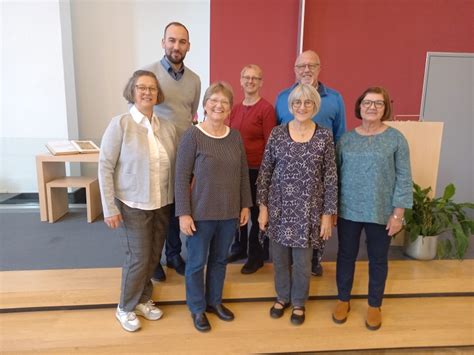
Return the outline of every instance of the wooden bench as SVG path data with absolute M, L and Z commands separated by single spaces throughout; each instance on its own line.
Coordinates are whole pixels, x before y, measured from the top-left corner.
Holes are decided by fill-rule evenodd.
M 63 216 L 69 211 L 68 204 L 67 188 L 74 187 L 85 188 L 86 192 L 87 216 L 88 223 L 92 223 L 102 212 L 100 197 L 99 187 L 97 178 L 84 176 L 74 177 L 68 176 L 70 177 L 61 177 L 48 182 L 46 185 L 47 191 L 48 217 L 49 223 L 53 223 Z

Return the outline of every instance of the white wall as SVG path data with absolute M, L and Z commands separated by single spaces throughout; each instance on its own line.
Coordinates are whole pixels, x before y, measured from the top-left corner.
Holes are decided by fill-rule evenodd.
M 204 91 L 209 81 L 210 31 L 210 0 L 202 1 L 193 0 L 179 1 L 84 1 L 72 0 L 71 6 L 74 53 L 80 137 L 92 139 L 98 143 L 110 119 L 114 116 L 127 111 L 127 104 L 122 95 L 123 88 L 134 70 L 161 59 L 164 53 L 161 44 L 164 27 L 171 21 L 182 22 L 188 29 L 190 33 L 191 50 L 186 57 L 185 64 L 200 75 Z M 83 174 L 94 174 L 96 166 L 83 166 Z
M 123 87 L 133 71 L 162 57 L 161 41 L 165 25 L 173 20 L 184 23 L 190 31 L 191 49 L 184 63 L 200 75 L 204 91 L 209 84 L 210 0 L 183 0 L 179 1 L 149 0 L 122 0 L 118 1 L 102 0 L 80 0 L 16 1 L 2 0 L 1 27 L 3 45 L 1 63 L 2 69 L 1 92 L 0 149 L 0 192 L 37 192 L 34 156 L 39 152 L 45 151 L 44 144 L 47 140 L 70 138 L 92 139 L 98 143 L 110 119 L 128 108 L 122 96 Z M 85 166 L 82 171 L 94 175 L 96 166 Z
M 66 96 L 66 88 L 74 90 L 73 76 L 65 75 L 64 63 L 70 63 L 73 53 L 62 46 L 61 15 L 59 0 L 47 1 L 2 1 L 1 20 L 2 59 L 1 66 L 0 169 L 0 192 L 37 191 L 34 155 L 45 150 L 44 142 L 53 139 L 69 138 L 69 131 L 74 132 L 74 119 L 75 109 L 74 104 L 68 108 Z M 68 112 L 73 120 L 73 124 L 67 123 Z M 72 73 L 71 66 L 68 73 Z

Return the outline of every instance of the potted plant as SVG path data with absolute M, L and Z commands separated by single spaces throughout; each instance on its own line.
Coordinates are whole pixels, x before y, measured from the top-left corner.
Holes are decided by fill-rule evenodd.
M 469 239 L 474 232 L 474 220 L 467 215 L 467 209 L 474 209 L 474 203 L 457 203 L 452 200 L 455 193 L 455 187 L 452 183 L 446 186 L 442 197 L 434 198 L 430 198 L 431 187 L 423 189 L 415 183 L 413 185 L 413 208 L 405 210 L 405 225 L 404 229 L 406 233 L 405 253 L 409 256 L 421 260 L 428 260 L 433 259 L 436 255 L 440 258 L 447 258 L 456 257 L 461 260 L 464 256 L 469 244 Z M 448 232 L 443 238 L 438 241 L 439 236 L 444 232 Z

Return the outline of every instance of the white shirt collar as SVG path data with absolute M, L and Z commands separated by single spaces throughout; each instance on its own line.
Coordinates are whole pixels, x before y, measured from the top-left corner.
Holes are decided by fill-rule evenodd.
M 143 120 L 148 118 L 138 110 L 134 104 L 130 109 L 130 111 L 129 111 L 134 121 L 138 124 L 140 124 Z M 157 118 L 153 112 L 152 121 L 152 122 L 157 119 Z

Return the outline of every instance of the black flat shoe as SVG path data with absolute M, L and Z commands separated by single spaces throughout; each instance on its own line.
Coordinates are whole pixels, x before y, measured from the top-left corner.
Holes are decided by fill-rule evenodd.
M 275 319 L 280 318 L 283 316 L 285 309 L 289 307 L 289 303 L 286 303 L 286 304 L 278 300 L 277 300 L 270 310 L 270 316 Z M 278 304 L 282 306 L 282 308 L 275 308 L 275 305 Z
M 211 326 L 209 322 L 205 313 L 199 313 L 195 314 L 191 314 L 195 328 L 199 331 L 202 332 L 206 332 L 211 330 Z
M 314 277 L 315 276 L 319 277 L 323 275 L 323 268 L 321 264 L 320 263 L 316 263 L 312 265 L 312 269 L 311 273 Z
M 227 258 L 227 262 L 230 263 L 243 259 L 246 259 L 247 257 L 247 253 L 243 252 L 245 253 L 240 253 L 232 254 Z
M 257 260 L 259 261 L 247 261 L 242 268 L 241 271 L 242 274 L 250 274 L 255 273 L 259 269 L 263 267 L 264 263 L 262 260 Z
M 234 314 L 227 308 L 222 304 L 218 304 L 220 305 L 212 306 L 207 305 L 206 312 L 207 312 L 216 314 L 221 320 L 228 321 L 232 321 L 234 318 Z
M 182 256 L 177 256 L 167 261 L 167 267 L 170 268 L 175 269 L 176 272 L 181 275 L 184 276 L 185 272 L 185 263 L 181 257 Z
M 163 282 L 166 280 L 166 275 L 161 264 L 158 264 L 156 268 L 152 277 L 153 282 L 154 281 Z
M 298 307 L 293 307 L 292 313 L 290 319 L 292 324 L 296 325 L 300 325 L 304 323 L 305 319 L 305 307 L 300 307 L 296 306 Z M 295 311 L 297 311 L 299 310 L 303 311 L 303 314 L 299 315 L 300 314 L 295 314 Z

